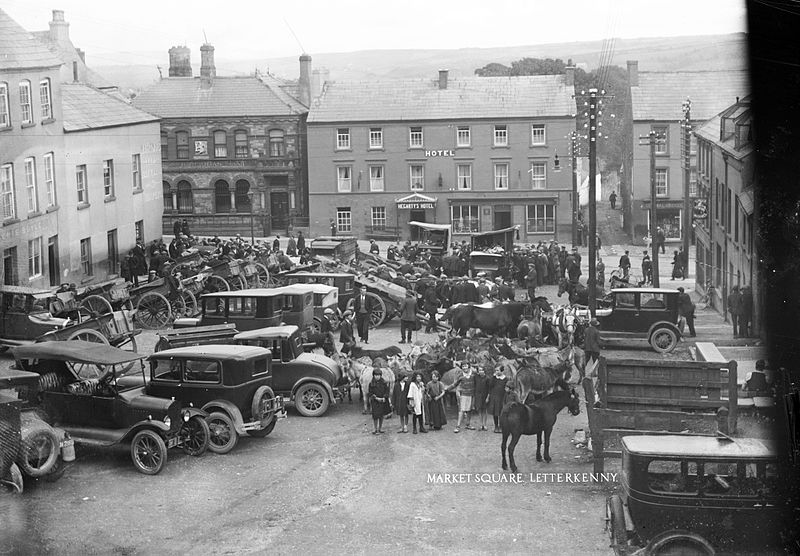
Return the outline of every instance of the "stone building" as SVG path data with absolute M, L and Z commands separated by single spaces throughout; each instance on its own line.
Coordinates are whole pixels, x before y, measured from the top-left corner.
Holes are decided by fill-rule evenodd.
M 193 234 L 230 236 L 238 233 L 248 237 L 253 229 L 255 236 L 284 232 L 290 227 L 307 225 L 307 180 L 305 166 L 305 143 L 307 107 L 310 96 L 311 56 L 300 56 L 300 81 L 296 87 L 269 74 L 240 77 L 217 76 L 214 58 L 214 47 L 205 43 L 201 48 L 201 76 L 192 77 L 190 49 L 182 46 L 170 48 L 170 74 L 134 98 L 133 105 L 161 118 L 161 154 L 163 169 L 163 233 L 172 234 L 175 219 L 187 219 Z

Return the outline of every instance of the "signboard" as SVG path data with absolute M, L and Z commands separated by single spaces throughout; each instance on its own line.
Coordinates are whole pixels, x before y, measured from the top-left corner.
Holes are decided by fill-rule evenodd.
M 204 156 L 208 154 L 207 144 L 207 140 L 194 140 L 194 154 L 197 156 Z
M 425 156 L 430 157 L 454 157 L 454 150 L 425 150 Z
M 435 203 L 431 202 L 402 202 L 397 204 L 397 209 L 409 209 L 413 210 L 428 209 L 435 209 Z
M 694 198 L 693 201 L 693 208 L 692 217 L 693 221 L 706 220 L 708 215 L 708 202 L 706 198 Z

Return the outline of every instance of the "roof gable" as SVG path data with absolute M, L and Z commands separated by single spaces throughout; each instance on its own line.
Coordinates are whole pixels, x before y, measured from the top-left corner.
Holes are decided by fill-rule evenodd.
M 45 46 L 17 23 L 0 8 L 0 70 L 15 70 L 32 68 L 55 67 L 61 66 L 62 62 Z
M 158 121 L 158 118 L 131 106 L 125 102 L 86 85 L 71 83 L 61 85 L 64 132 L 70 132 L 128 125 Z

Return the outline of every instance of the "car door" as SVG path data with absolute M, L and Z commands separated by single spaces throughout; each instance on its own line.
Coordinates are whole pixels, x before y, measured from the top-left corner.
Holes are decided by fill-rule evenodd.
M 639 295 L 639 303 L 640 311 L 638 319 L 639 323 L 638 327 L 640 332 L 647 332 L 652 324 L 661 321 L 669 320 L 669 315 L 666 303 L 666 294 L 659 292 L 641 292 Z
M 221 397 L 226 397 L 221 391 L 222 387 L 222 377 L 223 367 L 221 361 L 198 358 L 188 358 L 183 361 L 183 380 L 179 387 L 181 391 L 181 400 L 190 401 L 196 406 L 201 407 L 208 402 Z
M 607 316 L 597 316 L 600 323 L 600 331 L 611 334 L 615 332 L 628 333 L 632 333 L 636 331 L 636 323 L 638 319 L 637 296 L 636 292 L 615 292 L 611 314 Z

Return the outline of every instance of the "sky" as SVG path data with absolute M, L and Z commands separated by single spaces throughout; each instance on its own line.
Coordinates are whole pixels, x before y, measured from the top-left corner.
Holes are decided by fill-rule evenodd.
M 225 0 L 135 0 L 131 2 L 108 0 L 0 0 L 0 7 L 28 31 L 47 30 L 53 8 L 64 10 L 74 45 L 90 53 L 94 64 L 150 63 L 174 45 L 183 44 L 196 51 L 206 39 L 229 59 L 251 59 L 295 56 L 304 51 L 313 54 L 376 49 L 445 49 L 516 46 L 603 39 L 721 34 L 746 31 L 745 0 L 405 0 Z

